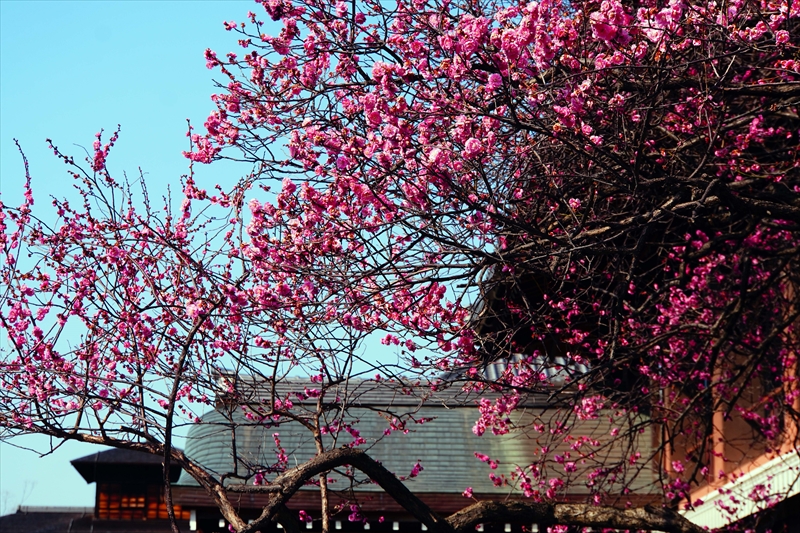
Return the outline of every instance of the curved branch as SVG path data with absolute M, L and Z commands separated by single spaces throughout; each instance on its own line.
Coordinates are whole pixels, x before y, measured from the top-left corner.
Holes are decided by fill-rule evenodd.
M 485 501 L 469 506 L 445 519 L 433 511 L 407 488 L 396 476 L 360 449 L 340 448 L 319 455 L 310 461 L 280 475 L 267 489 L 276 492 L 258 519 L 238 531 L 242 533 L 256 532 L 264 524 L 275 517 L 290 499 L 305 483 L 321 473 L 343 465 L 349 465 L 359 470 L 380 486 L 399 504 L 435 533 L 466 533 L 480 523 L 511 521 L 534 522 L 544 526 L 556 524 L 603 528 L 659 530 L 669 533 L 702 533 L 704 530 L 670 509 L 647 506 L 634 509 L 622 509 L 584 504 Z
M 339 448 L 321 454 L 304 464 L 289 470 L 276 478 L 269 486 L 278 488 L 279 492 L 271 497 L 268 505 L 264 507 L 260 516 L 238 532 L 240 533 L 251 533 L 259 530 L 263 524 L 272 519 L 276 514 L 305 483 L 317 475 L 343 465 L 351 465 L 366 474 L 418 520 L 427 526 L 431 531 L 439 533 L 453 533 L 449 523 L 442 517 L 433 511 L 417 497 L 393 474 L 378 462 L 368 456 L 364 451 L 350 448 Z
M 511 502 L 482 501 L 455 513 L 447 519 L 455 532 L 471 531 L 474 526 L 480 523 L 506 521 L 519 521 L 529 523 L 536 523 L 541 526 L 566 525 L 600 528 L 659 530 L 670 533 L 703 533 L 704 529 L 696 525 L 671 509 L 648 506 L 632 509 L 622 509 L 584 504 L 551 503 L 518 501 Z

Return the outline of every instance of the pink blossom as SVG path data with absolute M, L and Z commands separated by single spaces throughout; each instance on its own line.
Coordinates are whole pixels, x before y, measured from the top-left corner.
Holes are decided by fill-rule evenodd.
M 620 44 L 627 44 L 631 39 L 627 29 L 631 21 L 631 17 L 625 13 L 624 7 L 616 0 L 603 0 L 598 11 L 591 13 L 590 17 L 592 30 L 595 36 L 600 39 L 607 42 L 617 41 Z
M 501 75 L 496 73 L 489 74 L 488 80 L 486 84 L 486 90 L 493 92 L 500 88 L 503 84 L 503 80 Z
M 469 159 L 476 157 L 482 153 L 483 147 L 481 142 L 477 138 L 472 137 L 467 140 L 464 146 L 464 157 Z

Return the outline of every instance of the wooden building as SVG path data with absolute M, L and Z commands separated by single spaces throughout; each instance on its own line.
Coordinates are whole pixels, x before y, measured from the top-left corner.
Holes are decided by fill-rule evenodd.
M 122 449 L 112 449 L 70 461 L 72 465 L 88 483 L 96 483 L 95 518 L 99 520 L 146 521 L 168 520 L 167 508 L 163 496 L 163 474 L 161 457 L 140 452 Z M 191 513 L 176 505 L 175 512 L 177 518 L 188 523 Z M 176 482 L 181 472 L 180 466 L 173 464 L 170 474 L 171 481 Z
M 88 508 L 60 507 L 20 507 L 16 513 L 0 517 L 0 531 L 28 533 L 164 533 L 171 531 L 163 495 L 163 478 L 161 458 L 147 453 L 121 449 L 110 449 L 73 460 L 71 464 L 88 483 L 96 483 L 95 506 Z M 190 512 L 176 505 L 175 512 L 179 518 L 181 530 L 187 531 L 190 526 Z M 180 474 L 180 467 L 171 469 L 171 480 L 176 482 Z

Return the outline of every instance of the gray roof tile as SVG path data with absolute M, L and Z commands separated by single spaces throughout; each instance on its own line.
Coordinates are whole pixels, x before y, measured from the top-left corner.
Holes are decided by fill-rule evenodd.
M 360 447 L 398 476 L 407 476 L 418 460 L 424 468 L 417 478 L 406 480 L 410 489 L 418 493 L 458 493 L 471 486 L 476 493 L 501 495 L 515 492 L 507 486 L 497 488 L 489 478 L 490 468 L 475 457 L 475 452 L 487 455 L 501 464 L 496 473 L 509 473 L 515 465 L 526 466 L 536 463 L 545 468 L 550 476 L 565 477 L 564 467 L 552 461 L 552 455 L 567 452 L 572 443 L 561 438 L 553 439 L 549 461 L 543 462 L 537 452 L 549 437 L 530 430 L 530 423 L 534 418 L 546 420 L 565 413 L 538 401 L 525 403 L 514 415 L 519 426 L 529 428 L 504 435 L 493 435 L 488 431 L 480 438 L 471 431 L 479 414 L 474 406 L 479 396 L 458 391 L 435 394 L 422 405 L 418 398 L 400 393 L 396 390 L 362 386 L 356 382 L 347 392 L 350 404 L 346 420 L 358 420 L 355 426 L 367 442 Z M 276 463 L 276 454 L 273 434 L 278 433 L 282 445 L 289 457 L 288 467 L 303 463 L 315 456 L 312 434 L 298 423 L 287 423 L 276 426 L 246 421 L 241 407 L 228 404 L 204 415 L 201 423 L 190 428 L 185 449 L 188 456 L 219 476 L 235 471 L 232 448 L 234 441 L 239 460 L 236 466 L 240 474 Z M 595 420 L 571 420 L 572 433 L 594 438 L 601 442 L 600 450 L 583 465 L 584 469 L 626 463 L 628 451 L 621 443 L 613 443 L 609 438 L 610 425 L 603 417 Z M 425 424 L 407 423 L 408 432 L 394 431 L 389 437 L 383 434 L 390 424 L 389 410 L 413 413 L 415 418 L 434 418 Z M 655 490 L 652 468 L 646 467 L 629 488 L 646 492 Z M 328 435 L 325 439 L 326 449 L 350 444 L 354 437 L 342 431 L 336 441 Z M 264 385 L 240 380 L 236 387 L 250 391 L 245 395 L 254 401 Z M 306 380 L 279 385 L 278 397 L 310 385 Z M 645 458 L 649 457 L 652 444 L 648 435 L 642 435 L 635 447 Z M 349 482 L 340 475 L 331 474 L 337 481 L 331 487 L 346 490 Z M 184 472 L 177 485 L 192 486 L 196 483 Z M 379 486 L 368 484 L 359 486 L 359 491 L 381 491 Z M 580 481 L 572 492 L 590 492 Z M 297 410 L 302 411 L 304 402 L 299 400 Z M 225 415 L 226 409 L 230 409 L 234 415 Z

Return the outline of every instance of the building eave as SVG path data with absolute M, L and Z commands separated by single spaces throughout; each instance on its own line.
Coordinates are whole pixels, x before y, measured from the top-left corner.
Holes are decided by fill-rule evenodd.
M 735 481 L 730 482 L 707 494 L 702 498 L 703 503 L 695 508 L 683 510 L 682 514 L 688 519 L 701 527 L 720 528 L 738 521 L 769 507 L 773 504 L 791 497 L 800 494 L 800 453 L 796 450 L 775 458 L 752 470 L 739 476 Z

